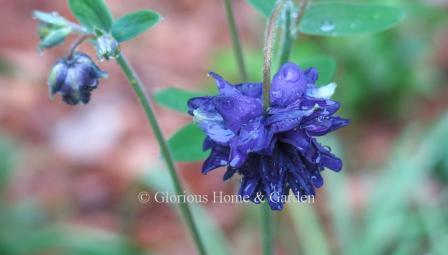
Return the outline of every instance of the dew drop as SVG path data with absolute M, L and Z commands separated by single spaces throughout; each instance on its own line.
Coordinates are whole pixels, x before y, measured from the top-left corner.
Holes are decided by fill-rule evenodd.
M 281 98 L 283 93 L 281 92 L 283 91 L 272 91 L 272 96 L 275 98 Z
M 320 27 L 321 31 L 326 32 L 330 32 L 334 30 L 336 26 L 335 25 L 332 21 L 326 20 L 324 21 L 323 21 Z

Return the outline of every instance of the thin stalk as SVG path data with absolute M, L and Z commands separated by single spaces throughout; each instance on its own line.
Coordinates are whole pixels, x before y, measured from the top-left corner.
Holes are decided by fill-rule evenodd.
M 271 75 L 271 70 L 273 50 L 277 25 L 278 18 L 282 11 L 284 5 L 284 1 L 278 1 L 268 21 L 265 33 L 264 47 L 263 51 L 264 55 L 263 74 L 263 102 L 264 110 L 267 111 L 269 107 L 270 103 Z M 263 255 L 272 255 L 274 251 L 273 238 L 273 220 L 271 216 L 271 210 L 268 202 L 266 198 L 264 203 L 262 207 L 262 215 L 261 219 L 262 227 Z
M 69 50 L 69 53 L 68 58 L 70 59 L 72 58 L 74 54 L 77 49 L 84 41 L 93 37 L 94 36 L 89 34 L 85 34 L 80 36 L 79 36 L 76 41 L 72 44 Z
M 265 33 L 264 49 L 263 50 L 264 54 L 263 75 L 263 103 L 265 111 L 269 108 L 270 100 L 271 78 L 271 70 L 273 50 L 277 25 L 277 21 L 280 14 L 282 10 L 283 4 L 284 6 L 284 1 L 279 1 L 276 6 L 271 15 L 268 22 Z
M 279 67 L 289 60 L 289 55 L 290 57 L 292 43 L 291 28 L 291 12 L 290 8 L 286 8 L 285 13 L 285 18 L 283 30 L 283 43 L 281 48 L 279 64 Z
M 247 72 L 245 64 L 244 57 L 241 45 L 239 34 L 237 30 L 234 13 L 233 12 L 233 8 L 231 0 L 224 0 L 227 18 L 228 24 L 229 29 L 232 41 L 234 52 L 237 62 L 239 69 L 241 81 L 246 82 L 248 79 Z
M 160 148 L 163 157 L 165 161 L 171 177 L 176 195 L 184 195 L 182 186 L 178 176 L 175 164 L 170 150 L 164 138 L 154 112 L 150 99 L 146 93 L 142 83 L 137 75 L 124 56 L 121 53 L 116 59 L 117 62 L 126 76 L 129 82 L 136 94 L 146 114 L 148 120 L 151 126 Z M 196 226 L 190 209 L 188 203 L 180 203 L 179 205 L 182 215 L 195 243 L 199 254 L 204 255 L 206 254 L 204 246 L 199 234 L 197 226 Z
M 263 255 L 270 255 L 274 254 L 273 237 L 273 220 L 271 216 L 271 209 L 269 206 L 269 202 L 265 201 L 262 206 L 262 213 L 261 217 L 262 223 L 262 233 L 263 251 Z

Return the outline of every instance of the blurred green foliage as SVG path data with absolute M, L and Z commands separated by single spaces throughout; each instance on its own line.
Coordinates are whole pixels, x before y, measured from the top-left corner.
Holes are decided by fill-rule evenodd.
M 344 103 L 343 111 L 354 118 L 369 118 L 373 116 L 388 118 L 403 118 L 409 114 L 421 97 L 429 96 L 441 82 L 439 69 L 434 62 L 434 33 L 447 25 L 448 17 L 443 9 L 436 6 L 431 6 L 420 0 L 397 0 L 388 2 L 399 5 L 406 11 L 406 19 L 400 25 L 390 30 L 373 35 L 344 38 L 337 38 L 326 40 L 315 38 L 320 48 L 337 59 L 338 67 L 337 83 L 340 85 L 337 91 L 336 98 Z

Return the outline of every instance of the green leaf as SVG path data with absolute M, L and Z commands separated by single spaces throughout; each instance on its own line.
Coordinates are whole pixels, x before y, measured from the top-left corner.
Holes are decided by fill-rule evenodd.
M 328 36 L 344 36 L 364 33 L 381 31 L 392 27 L 401 21 L 405 15 L 403 10 L 397 7 L 375 4 L 355 4 L 333 3 L 312 4 L 306 11 L 300 26 L 300 31 L 306 34 Z
M 247 0 L 248 3 L 263 15 L 267 17 L 269 17 L 271 14 L 273 9 L 274 9 L 276 2 L 276 0 Z
M 205 94 L 198 92 L 193 92 L 176 88 L 169 88 L 157 91 L 154 95 L 154 100 L 159 104 L 170 109 L 183 113 L 187 113 L 188 109 L 187 104 L 188 100 L 194 97 L 202 96 Z
M 38 20 L 44 23 L 46 23 L 57 26 L 66 26 L 70 23 L 66 19 L 55 12 L 49 13 L 38 11 L 34 11 L 33 14 L 33 18 Z
M 195 124 L 191 123 L 178 130 L 168 141 L 168 144 L 173 154 L 175 160 L 178 161 L 189 162 L 202 160 L 206 158 L 209 153 L 202 151 L 202 144 L 205 138 L 205 136 L 201 129 L 199 129 Z
M 311 67 L 315 67 L 318 71 L 319 75 L 319 79 L 317 80 L 317 84 L 320 85 L 325 85 L 333 81 L 336 69 L 336 63 L 335 59 L 332 58 L 327 56 L 317 56 L 312 58 L 304 59 L 299 59 L 295 61 L 300 67 L 305 69 Z
M 134 38 L 156 24 L 160 21 L 160 15 L 154 11 L 148 10 L 142 10 L 132 13 L 128 14 L 120 18 L 113 23 L 112 28 L 112 34 L 118 42 L 122 42 L 130 40 Z
M 93 31 L 97 28 L 103 30 L 107 32 L 111 30 L 113 20 L 110 11 L 107 6 L 103 0 L 68 0 L 69 6 L 74 15 L 80 22 L 84 26 Z

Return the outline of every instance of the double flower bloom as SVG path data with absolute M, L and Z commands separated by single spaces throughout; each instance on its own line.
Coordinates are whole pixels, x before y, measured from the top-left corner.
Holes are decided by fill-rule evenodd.
M 314 67 L 304 71 L 292 63 L 285 63 L 273 78 L 270 94 L 270 105 L 266 112 L 263 108 L 262 93 L 263 88 L 261 83 L 245 83 L 233 85 L 214 73 L 209 73 L 215 80 L 220 93 L 215 96 L 191 98 L 188 103 L 189 111 L 196 123 L 207 135 L 203 145 L 204 150 L 212 149 L 210 155 L 204 163 L 202 169 L 204 175 L 216 168 L 226 166 L 227 170 L 224 175 L 224 180 L 228 180 L 237 172 L 242 178 L 239 195 L 256 203 L 260 202 L 258 198 L 262 193 L 273 210 L 282 210 L 284 201 L 280 198 L 287 196 L 291 189 L 294 194 L 307 195 L 315 195 L 315 189 L 323 186 L 323 179 L 320 172 L 327 168 L 339 172 L 343 166 L 341 160 L 330 152 L 329 148 L 318 143 L 315 137 L 324 135 L 349 124 L 349 121 L 335 115 L 341 104 L 329 99 L 336 87 L 334 83 L 318 88 L 315 84 L 319 74 Z

